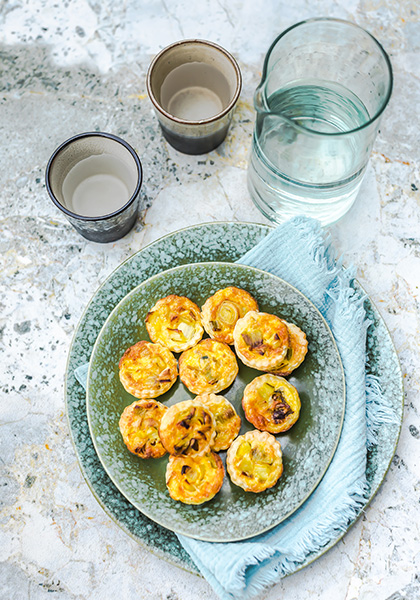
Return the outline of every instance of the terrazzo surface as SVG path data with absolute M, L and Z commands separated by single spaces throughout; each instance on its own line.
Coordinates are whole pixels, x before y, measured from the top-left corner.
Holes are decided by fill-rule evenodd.
M 64 377 L 69 347 L 78 323 L 90 298 L 116 267 L 149 242 L 187 225 L 213 221 L 266 222 L 249 198 L 246 186 L 246 170 L 254 117 L 251 97 L 258 82 L 266 50 L 279 32 L 303 18 L 326 15 L 352 20 L 375 34 L 390 55 L 396 77 L 393 96 L 385 114 L 358 200 L 342 221 L 330 228 L 334 243 L 347 264 L 355 264 L 359 280 L 389 327 L 401 363 L 405 387 L 403 424 L 397 451 L 383 485 L 359 520 L 335 546 L 309 566 L 287 578 L 263 595 L 264 600 L 398 600 L 416 600 L 420 597 L 419 358 L 420 213 L 419 132 L 414 113 L 420 101 L 419 10 L 415 3 L 386 0 L 295 2 L 281 8 L 270 0 L 265 3 L 213 1 L 192 3 L 178 2 L 58 2 L 35 0 L 30 3 L 7 1 L 0 6 L 2 174 L 0 209 L 0 391 L 0 596 L 1 600 L 90 600 L 114 598 L 149 600 L 217 600 L 207 581 L 170 563 L 141 546 L 102 509 L 83 478 L 70 437 L 64 402 Z M 163 139 L 145 89 L 145 71 L 155 53 L 170 42 L 187 37 L 210 39 L 229 49 L 239 61 L 245 83 L 226 142 L 210 154 L 191 158 L 174 151 Z M 51 152 L 63 141 L 78 132 L 104 130 L 125 138 L 138 151 L 144 170 L 140 215 L 134 229 L 123 240 L 104 246 L 83 240 L 50 202 L 44 186 L 44 170 Z

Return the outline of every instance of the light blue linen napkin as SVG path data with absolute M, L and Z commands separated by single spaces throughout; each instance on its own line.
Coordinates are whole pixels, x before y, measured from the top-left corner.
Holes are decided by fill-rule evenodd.
M 367 414 L 370 440 L 374 439 L 375 426 L 384 415 L 377 409 L 382 404 L 381 392 L 373 378 L 366 377 L 366 332 L 369 324 L 366 320 L 362 298 L 350 287 L 354 272 L 345 269 L 337 262 L 328 236 L 317 221 L 303 217 L 296 217 L 279 226 L 237 262 L 265 270 L 289 282 L 309 298 L 321 312 L 331 328 L 341 356 L 346 378 L 346 409 L 343 427 L 337 450 L 329 467 L 321 482 L 310 497 L 293 515 L 270 531 L 246 541 L 229 543 L 209 543 L 178 535 L 180 541 L 204 576 L 223 600 L 250 600 L 291 572 L 312 552 L 317 551 L 332 540 L 339 530 L 343 532 L 365 502 L 368 489 L 366 478 Z M 87 366 L 83 365 L 74 372 L 81 384 L 86 386 Z M 369 405 L 377 408 L 366 413 Z M 369 413 L 377 422 L 369 420 Z

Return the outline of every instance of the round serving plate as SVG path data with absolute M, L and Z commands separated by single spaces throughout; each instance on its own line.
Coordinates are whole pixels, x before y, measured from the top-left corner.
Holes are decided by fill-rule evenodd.
M 70 348 L 66 373 L 65 400 L 71 436 L 82 472 L 91 490 L 106 513 L 127 533 L 142 545 L 162 558 L 191 572 L 197 573 L 196 567 L 172 531 L 154 522 L 133 506 L 115 486 L 104 469 L 96 453 L 89 431 L 86 408 L 86 393 L 75 377 L 75 369 L 89 361 L 99 332 L 112 310 L 131 290 L 150 277 L 177 265 L 193 263 L 199 261 L 214 261 L 231 262 L 237 260 L 272 231 L 272 226 L 250 223 L 228 222 L 214 222 L 189 227 L 170 234 L 145 247 L 119 266 L 95 293 L 79 322 Z M 402 379 L 398 359 L 390 335 L 382 318 L 373 303 L 366 296 L 365 307 L 370 323 L 367 338 L 368 372 L 376 375 L 384 391 L 383 400 L 398 415 L 395 423 L 382 423 L 377 434 L 377 443 L 368 450 L 366 474 L 370 489 L 365 505 L 361 506 L 355 519 L 348 523 L 349 529 L 376 494 L 386 474 L 394 454 L 400 431 L 403 407 Z M 312 562 L 341 539 L 345 532 L 340 531 L 335 534 L 324 548 L 309 555 L 297 570 Z M 356 288 L 362 297 L 366 295 L 356 283 Z
M 150 518 L 170 530 L 198 539 L 215 542 L 237 541 L 258 535 L 278 524 L 293 513 L 311 494 L 327 469 L 339 440 L 345 409 L 345 386 L 343 368 L 333 335 L 318 309 L 298 290 L 280 278 L 255 268 L 235 263 L 211 262 L 179 266 L 151 277 L 131 291 L 113 310 L 99 333 L 90 362 L 87 391 L 87 409 L 90 432 L 97 453 L 111 480 L 133 505 Z M 308 336 L 308 353 L 303 363 L 288 380 L 298 389 L 302 405 L 298 422 L 287 432 L 276 437 L 282 446 L 284 473 L 275 486 L 259 494 L 246 492 L 225 477 L 221 491 L 209 502 L 195 507 L 174 501 L 166 489 L 165 474 L 168 457 L 143 460 L 130 453 L 124 445 L 119 429 L 119 419 L 125 407 L 135 402 L 135 398 L 124 389 L 119 378 L 119 362 L 126 349 L 141 340 L 150 341 L 145 324 L 146 315 L 159 299 L 174 294 L 187 297 L 200 306 L 217 291 L 233 285 L 246 290 L 255 298 L 261 311 L 276 315 L 299 326 Z M 241 404 L 244 387 L 262 373 L 246 366 L 238 359 L 239 372 L 232 385 L 221 393 L 232 403 L 242 420 L 241 434 L 254 428 L 245 418 Z M 159 397 L 159 401 L 168 406 L 195 397 L 178 378 L 169 391 Z

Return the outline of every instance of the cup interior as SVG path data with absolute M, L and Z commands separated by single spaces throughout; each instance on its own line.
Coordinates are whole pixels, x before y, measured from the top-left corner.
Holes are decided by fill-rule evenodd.
M 155 58 L 150 67 L 148 75 L 148 83 L 149 95 L 156 108 L 168 117 L 183 122 L 204 122 L 218 117 L 230 110 L 236 101 L 240 91 L 241 79 L 238 65 L 231 55 L 222 48 L 212 43 L 198 40 L 186 40 L 172 45 L 165 49 Z
M 47 176 L 51 192 L 58 205 L 73 215 L 94 218 L 100 218 L 114 213 L 121 209 L 128 203 L 135 193 L 140 177 L 138 164 L 129 148 L 117 139 L 99 134 L 86 134 L 72 139 L 62 145 L 53 156 L 47 170 Z

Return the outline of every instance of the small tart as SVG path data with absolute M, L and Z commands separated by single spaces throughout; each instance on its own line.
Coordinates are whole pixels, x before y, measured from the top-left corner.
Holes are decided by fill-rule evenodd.
M 221 488 L 224 477 L 224 468 L 221 458 L 214 451 L 201 456 L 170 456 L 166 471 L 166 483 L 170 496 L 175 500 L 180 501 L 186 504 L 199 504 L 211 500 Z
M 214 440 L 216 433 L 215 424 L 215 420 L 211 411 L 200 402 L 195 400 L 186 400 L 170 406 L 163 416 L 159 428 L 159 435 L 163 445 L 170 454 L 175 455 L 191 456 L 196 455 L 203 455 L 209 452 Z
M 162 417 L 167 408 L 158 401 L 151 399 L 143 399 L 136 401 L 124 409 L 119 421 L 119 427 L 125 444 L 130 452 L 142 458 L 158 458 L 167 453 L 161 442 L 158 431 L 159 425 Z
M 170 351 L 162 345 L 141 340 L 126 350 L 119 363 L 119 374 L 121 382 L 126 391 L 138 398 L 155 398 L 167 392 L 175 382 L 178 374 L 176 359 Z
M 192 393 L 196 394 L 211 393 L 209 392 L 217 393 L 228 387 L 234 380 L 238 372 L 238 365 L 235 355 L 227 344 L 206 338 L 190 349 L 182 353 L 179 359 L 179 367 L 180 379 Z
M 249 311 L 258 311 L 258 305 L 255 299 L 246 291 L 237 287 L 231 286 L 218 291 L 215 294 L 208 298 L 202 307 L 202 321 L 205 329 L 211 338 L 231 345 L 234 343 L 233 336 L 233 329 L 238 319 L 243 317 Z
M 289 332 L 289 348 L 283 361 L 273 372 L 277 375 L 282 376 L 287 376 L 291 374 L 293 370 L 300 366 L 305 358 L 308 350 L 308 344 L 305 333 L 300 328 L 294 324 L 285 322 Z
M 160 343 L 173 352 L 181 352 L 197 344 L 202 338 L 204 331 L 201 321 L 200 309 L 196 304 L 186 297 L 174 295 L 170 295 L 157 301 L 151 310 L 147 314 L 145 322 L 148 333 L 152 342 Z
M 243 435 L 236 438 L 230 447 L 227 452 L 226 467 L 232 482 L 246 491 L 258 493 L 274 486 L 282 474 L 283 469 L 281 445 L 273 436 L 266 432 L 254 430 L 248 432 Z
M 263 371 L 271 371 L 276 369 L 283 361 L 286 356 L 289 345 L 289 334 L 287 326 L 283 320 L 274 315 L 262 312 L 250 311 L 242 318 L 237 321 L 233 334 L 236 353 L 243 363 L 248 366 Z
M 284 378 L 271 374 L 264 374 L 256 378 L 245 387 L 242 403 L 246 419 L 258 429 L 262 431 L 267 431 L 271 433 L 276 434 L 286 431 L 292 427 L 298 419 L 301 406 L 299 395 L 295 387 Z
M 239 433 L 241 425 L 241 419 L 235 410 L 233 406 L 224 396 L 212 394 L 203 394 L 195 398 L 209 408 L 215 417 L 216 429 L 216 436 L 213 443 L 212 451 L 217 452 L 228 449 L 232 442 Z

